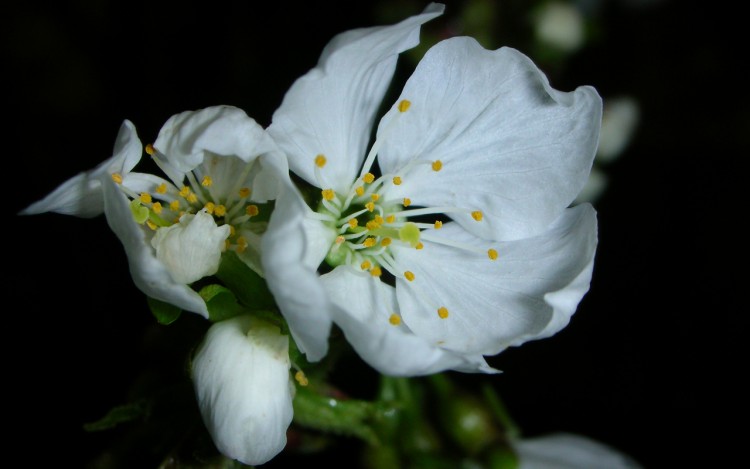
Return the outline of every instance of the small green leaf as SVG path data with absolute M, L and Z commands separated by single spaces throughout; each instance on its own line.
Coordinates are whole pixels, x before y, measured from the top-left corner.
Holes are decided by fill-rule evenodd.
M 84 424 L 84 430 L 89 432 L 100 431 L 112 428 L 122 423 L 129 422 L 146 417 L 149 413 L 150 407 L 144 399 L 136 402 L 114 407 L 102 418 L 94 422 Z
M 216 322 L 231 318 L 244 313 L 245 309 L 239 304 L 233 292 L 225 287 L 217 284 L 211 284 L 204 287 L 199 291 L 199 295 L 203 298 L 206 303 L 209 314 L 209 318 L 212 322 Z
M 182 312 L 180 308 L 169 303 L 163 302 L 147 296 L 147 303 L 152 313 L 160 324 L 169 325 L 178 319 Z
M 274 298 L 268 289 L 265 281 L 262 277 L 252 270 L 232 251 L 228 251 L 222 256 L 222 260 L 218 271 L 215 276 L 220 279 L 224 285 L 232 291 L 241 304 L 251 311 L 264 310 L 277 310 Z

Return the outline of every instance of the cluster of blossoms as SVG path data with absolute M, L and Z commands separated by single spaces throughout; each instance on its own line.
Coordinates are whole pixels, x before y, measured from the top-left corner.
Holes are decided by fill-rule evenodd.
M 351 30 L 334 37 L 324 50 L 317 65 L 293 84 L 266 130 L 236 107 L 218 106 L 174 115 L 162 128 L 155 142 L 143 147 L 131 122 L 124 121 L 112 157 L 93 170 L 77 175 L 22 213 L 56 212 L 85 217 L 103 214 L 124 246 L 135 283 L 147 296 L 209 318 L 208 306 L 193 284 L 216 273 L 224 255 L 231 252 L 266 281 L 291 336 L 262 318 L 245 314 L 214 322 L 192 360 L 192 376 L 204 421 L 221 453 L 248 464 L 263 464 L 284 448 L 296 386 L 304 384 L 305 376 L 298 372 L 295 381 L 289 356 L 290 338 L 310 363 L 326 356 L 329 334 L 334 323 L 363 360 L 387 376 L 420 376 L 447 370 L 494 373 L 484 358 L 531 340 L 547 337 L 564 328 L 589 286 L 597 240 L 596 213 L 589 204 L 570 206 L 586 182 L 597 147 L 602 107 L 597 91 L 584 85 L 571 92 L 556 91 L 530 59 L 514 49 L 486 50 L 471 38 L 457 37 L 441 41 L 426 53 L 395 102 L 377 123 L 375 141 L 369 141 L 400 53 L 418 44 L 420 25 L 442 14 L 443 5 L 431 4 L 420 14 L 390 26 Z M 132 171 L 145 151 L 164 176 Z M 519 455 L 525 450 L 537 446 L 519 443 Z M 294 184 L 290 172 L 303 182 Z

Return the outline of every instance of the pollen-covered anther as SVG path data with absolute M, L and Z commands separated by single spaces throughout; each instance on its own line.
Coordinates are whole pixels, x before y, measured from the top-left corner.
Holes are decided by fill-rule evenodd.
M 472 211 L 471 214 L 472 218 L 477 221 L 481 221 L 483 218 L 483 213 L 480 211 Z
M 146 220 L 146 223 L 148 227 L 152 230 L 156 231 L 158 227 L 157 226 L 155 223 L 150 220 Z
M 226 215 L 227 210 L 225 206 L 223 205 L 216 205 L 214 214 L 218 217 L 222 217 Z
M 379 277 L 382 275 L 382 271 L 380 267 L 378 266 L 376 266 L 371 269 L 370 268 L 370 272 L 371 276 L 375 277 Z
M 211 202 L 207 202 L 204 206 L 204 208 L 208 214 L 213 215 L 215 210 L 215 203 Z
M 188 186 L 182 186 L 182 187 L 179 192 L 179 195 L 184 198 L 186 198 L 191 194 L 191 190 L 190 189 Z
M 411 102 L 405 99 L 400 101 L 397 107 L 398 107 L 398 111 L 402 113 L 407 111 L 410 107 L 411 106 Z
M 380 195 L 376 193 L 372 193 L 371 196 L 372 201 L 377 201 L 379 199 Z
M 397 326 L 401 324 L 401 318 L 398 314 L 394 313 L 390 315 L 389 319 L 389 323 L 392 325 Z
M 398 176 L 394 176 L 396 177 L 393 177 L 392 181 L 394 185 L 401 185 L 402 183 L 402 178 Z
M 155 202 L 151 207 L 154 213 L 159 214 L 162 212 L 163 208 L 160 202 Z
M 159 194 L 166 194 L 168 188 L 166 183 L 162 183 L 156 188 L 156 192 Z
M 396 218 L 395 215 L 391 214 L 387 216 L 385 220 L 388 223 L 394 223 Z
M 152 202 L 152 198 L 150 194 L 146 193 L 141 193 L 139 197 L 139 199 L 142 203 L 147 204 L 151 203 Z
M 189 203 L 193 204 L 197 202 L 198 200 L 196 194 L 191 192 L 186 198 Z
M 366 228 L 369 230 L 374 230 L 380 227 L 380 224 L 376 222 L 378 221 L 372 220 L 371 220 L 366 223 Z
M 170 210 L 174 211 L 175 212 L 179 210 L 180 206 L 180 204 L 178 200 L 173 200 L 169 205 Z
M 441 170 L 443 166 L 442 162 L 440 160 L 436 160 L 432 163 L 431 168 L 432 166 L 433 171 L 437 172 Z
M 369 270 L 372 266 L 371 262 L 369 260 L 365 260 L 360 264 L 360 268 L 363 270 Z
M 356 218 L 352 218 L 354 219 L 351 219 L 347 222 L 350 227 L 350 228 L 354 228 L 358 226 L 358 221 Z
M 420 250 L 424 248 L 424 246 L 422 242 L 418 242 L 415 247 L 416 250 Z
M 366 173 L 362 178 L 363 181 L 368 184 L 372 183 L 375 179 L 375 178 L 374 174 L 370 173 Z
M 376 243 L 376 239 L 373 237 L 368 237 L 368 238 L 364 240 L 363 245 L 368 248 L 374 246 Z
M 145 146 L 145 151 L 148 155 L 153 156 L 156 152 L 156 151 L 152 144 L 151 145 L 150 143 Z
M 439 220 L 438 220 L 434 222 L 434 229 L 441 229 L 443 225 L 443 222 Z
M 404 277 L 409 281 L 411 282 L 412 281 L 415 279 L 415 276 L 413 272 L 409 271 L 405 271 L 404 273 Z
M 245 238 L 241 236 L 237 238 L 236 242 L 237 248 L 237 252 L 240 253 L 244 252 L 247 248 L 248 244 Z
M 407 207 L 411 205 L 411 199 L 404 197 L 402 205 L 405 207 Z
M 365 204 L 365 206 L 368 210 L 370 212 L 374 211 L 375 207 L 374 201 L 373 203 L 372 201 Z
M 209 187 L 212 186 L 213 182 L 211 177 L 207 175 L 205 175 L 202 180 L 201 183 L 201 185 L 205 187 Z
M 364 195 L 365 190 L 363 186 L 360 186 L 355 189 L 355 194 L 356 192 L 357 196 L 361 196 Z
M 297 382 L 303 387 L 308 385 L 309 384 L 309 380 L 307 378 L 305 374 L 302 370 L 298 370 L 295 374 L 294 377 Z
M 325 156 L 322 154 L 318 154 L 315 158 L 315 165 L 320 168 L 323 168 L 326 164 L 327 160 Z
M 494 249 L 488 249 L 487 253 L 490 260 L 496 260 L 498 257 L 498 252 Z
M 228 225 L 230 230 L 229 235 L 229 237 L 233 237 L 236 233 L 236 228 L 232 225 Z
M 247 187 L 244 187 L 240 189 L 238 193 L 241 198 L 245 198 L 249 197 L 251 193 L 251 189 Z
M 381 246 L 385 247 L 389 246 L 392 242 L 392 239 L 387 237 L 385 237 L 380 241 Z
M 344 236 L 340 235 L 338 236 L 337 236 L 335 240 L 335 244 L 339 245 L 343 244 L 346 240 Z
M 259 209 L 257 205 L 248 205 L 245 210 L 247 215 L 251 217 L 256 216 L 259 214 Z
M 123 180 L 123 178 L 121 174 L 119 173 L 112 173 L 111 176 L 112 180 L 117 184 L 122 184 Z
M 448 317 L 449 316 L 449 312 L 447 308 L 443 306 L 442 306 L 437 310 L 438 316 L 442 319 L 444 319 Z
M 335 193 L 333 189 L 323 189 L 321 193 L 323 198 L 328 201 L 332 201 L 335 197 Z

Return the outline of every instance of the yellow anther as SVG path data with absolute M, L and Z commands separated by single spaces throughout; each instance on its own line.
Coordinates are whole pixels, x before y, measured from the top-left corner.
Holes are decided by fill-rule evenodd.
M 211 177 L 207 175 L 205 176 L 204 176 L 201 182 L 201 185 L 205 187 L 209 187 L 211 186 L 213 182 Z
M 247 215 L 251 217 L 256 216 L 259 214 L 259 210 L 258 206 L 253 204 L 254 205 L 248 205 L 245 210 Z
M 123 178 L 121 174 L 117 173 L 112 173 L 111 176 L 112 180 L 117 184 L 122 184 Z
M 395 215 L 391 214 L 392 215 L 388 215 L 385 220 L 386 220 L 387 223 L 394 223 L 396 218 Z
M 408 100 L 404 99 L 399 102 L 398 107 L 399 112 L 405 112 L 410 108 L 411 104 L 412 103 Z
M 418 242 L 415 247 L 415 249 L 420 250 L 424 248 L 424 247 L 423 243 L 419 242 Z
M 487 252 L 488 256 L 491 260 L 495 260 L 498 258 L 498 254 L 496 250 L 494 249 L 489 249 Z
M 315 165 L 320 168 L 324 167 L 327 161 L 326 157 L 322 154 L 318 154 L 315 158 Z
M 156 224 L 150 220 L 146 220 L 146 223 L 149 228 L 155 231 L 158 228 Z
M 368 248 L 374 246 L 376 242 L 375 238 L 371 237 L 368 237 L 363 243 L 364 246 Z
M 392 325 L 396 326 L 400 325 L 401 321 L 401 317 L 398 315 L 394 313 L 390 315 L 389 319 L 389 323 Z
M 231 248 L 231 243 L 229 239 L 226 239 L 224 243 L 224 249 L 225 251 Z
M 214 212 L 216 216 L 221 217 L 225 216 L 227 211 L 226 207 L 223 205 L 216 205 L 215 208 L 215 212 Z
M 442 166 L 442 162 L 439 160 L 435 160 L 431 165 L 433 170 L 436 171 L 436 172 L 441 170 L 443 165 Z
M 406 196 L 403 200 L 403 206 L 406 207 L 410 206 L 411 204 L 412 203 L 410 198 L 406 198 Z
M 374 220 L 371 220 L 366 223 L 366 227 L 368 230 L 372 230 L 376 229 L 380 227 L 380 224 L 378 223 Z
M 363 186 L 360 186 L 355 189 L 355 193 L 359 196 L 361 196 L 364 194 L 365 190 Z
M 204 208 L 208 214 L 213 215 L 216 207 L 214 203 L 212 202 L 207 202 L 204 206 Z
M 191 192 L 189 187 L 188 186 L 184 186 L 180 189 L 179 194 L 179 195 L 185 198 L 187 198 L 190 194 Z
M 167 185 L 166 183 L 162 183 L 156 188 L 156 192 L 160 194 L 166 194 L 167 190 Z
M 348 220 L 348 223 L 350 227 L 350 228 L 354 228 L 358 226 L 358 220 L 355 218 Z
M 449 313 L 447 308 L 443 306 L 444 307 L 440 307 L 437 311 L 438 315 L 441 319 L 444 319 L 448 317 Z
M 333 189 L 323 189 L 321 193 L 323 198 L 326 200 L 331 201 L 335 198 L 335 193 Z
M 369 260 L 365 260 L 360 264 L 360 268 L 363 270 L 369 270 L 372 266 L 372 265 Z
M 405 273 L 404 271 L 404 276 L 407 280 L 411 282 L 412 281 L 415 279 L 415 275 L 410 271 L 406 271 Z
M 392 181 L 394 185 L 401 185 L 402 183 L 402 178 L 398 176 L 394 176 L 396 177 L 393 177 Z
M 175 211 L 175 212 L 179 210 L 180 206 L 179 200 L 173 200 L 169 205 L 170 210 Z
M 249 197 L 251 193 L 251 189 L 246 187 L 244 187 L 239 190 L 239 195 L 241 198 L 245 198 Z
M 152 198 L 150 194 L 146 193 L 141 193 L 139 197 L 139 201 L 140 199 L 141 203 L 148 204 L 152 202 Z
M 236 242 L 237 248 L 237 252 L 240 253 L 244 252 L 247 248 L 248 244 L 245 238 L 241 236 L 237 238 Z
M 386 237 L 381 240 L 381 245 L 384 247 L 386 247 L 392 243 L 392 239 L 387 237 Z
M 472 211 L 471 214 L 472 218 L 477 221 L 481 221 L 483 218 L 483 213 L 480 211 Z
M 375 265 L 370 271 L 371 276 L 375 277 L 379 277 L 382 275 L 382 271 L 380 267 L 376 266 Z
M 384 219 L 380 215 L 376 215 L 373 219 L 374 221 L 380 225 L 381 225 L 384 223 Z
M 344 236 L 340 235 L 336 237 L 335 242 L 338 246 L 339 245 L 345 242 L 346 240 Z
M 310 383 L 304 373 L 300 370 L 295 373 L 295 379 L 302 387 L 306 386 Z
M 197 202 L 198 199 L 197 198 L 196 194 L 195 194 L 191 192 L 187 197 L 187 201 L 192 204 Z
M 369 184 L 373 182 L 375 178 L 375 176 L 371 173 L 367 173 L 362 178 L 365 183 Z
M 230 230 L 230 232 L 229 237 L 233 237 L 236 233 L 236 228 L 232 225 L 228 225 Z
M 437 220 L 436 222 L 435 220 L 434 227 L 436 229 L 441 229 L 443 224 L 443 222 L 439 220 Z
M 154 213 L 159 214 L 162 212 L 162 206 L 160 202 L 155 202 L 151 207 L 154 212 Z
M 149 155 L 152 156 L 156 153 L 155 149 L 151 143 L 147 144 L 145 148 L 145 152 Z
M 371 198 L 373 201 L 377 201 L 380 197 L 380 195 L 376 193 L 372 193 L 374 194 L 371 194 Z
M 365 206 L 370 212 L 374 211 L 375 205 L 373 202 L 368 202 Z

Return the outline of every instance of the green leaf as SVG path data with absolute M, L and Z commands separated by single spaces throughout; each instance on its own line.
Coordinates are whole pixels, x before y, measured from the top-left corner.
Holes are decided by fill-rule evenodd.
M 335 434 L 357 437 L 373 445 L 377 445 L 381 442 L 372 427 L 372 424 L 377 414 L 383 410 L 377 405 L 371 402 L 354 399 L 343 400 L 316 393 L 310 386 L 299 386 L 293 402 L 294 410 L 294 422 L 301 426 Z
M 209 318 L 212 322 L 216 322 L 231 318 L 244 313 L 245 309 L 239 304 L 233 292 L 222 285 L 215 284 L 211 284 L 202 288 L 199 293 L 205 302 L 209 313 Z
M 152 313 L 160 324 L 169 325 L 178 319 L 183 311 L 180 308 L 169 303 L 163 302 L 147 296 L 147 303 Z
M 110 410 L 104 417 L 97 421 L 84 424 L 84 430 L 91 432 L 104 430 L 112 428 L 122 423 L 130 422 L 139 419 L 145 418 L 150 413 L 150 407 L 146 400 L 140 400 L 135 402 L 115 407 Z
M 262 277 L 252 270 L 232 251 L 228 251 L 222 256 L 222 260 L 218 271 L 215 276 L 220 279 L 225 286 L 233 292 L 239 302 L 245 307 L 251 311 L 264 310 L 276 310 L 277 308 L 273 297 L 267 286 L 265 281 Z

